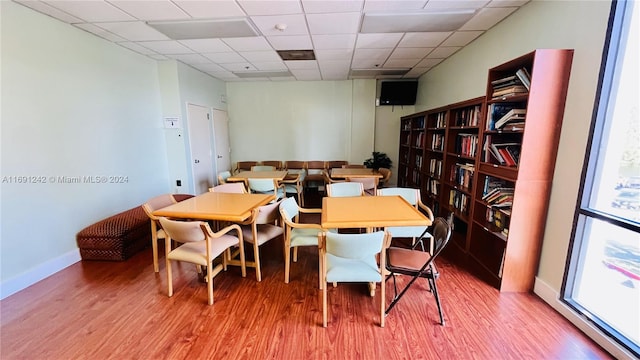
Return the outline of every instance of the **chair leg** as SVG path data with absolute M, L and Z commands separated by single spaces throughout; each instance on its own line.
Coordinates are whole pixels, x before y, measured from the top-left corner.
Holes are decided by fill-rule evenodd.
M 290 249 L 286 243 L 285 246 L 285 283 L 289 283 L 290 262 L 290 256 L 291 258 Z
M 297 262 L 298 248 L 297 246 L 293 248 L 293 262 Z
M 327 283 L 325 282 L 323 287 L 321 283 L 321 285 L 321 287 L 323 291 L 323 327 L 327 328 Z M 322 282 L 323 279 L 321 277 L 321 282 Z
M 260 258 L 259 253 L 259 247 L 256 241 L 254 241 L 253 245 L 255 266 L 256 276 L 257 281 L 260 282 L 261 280 Z
M 210 264 L 205 268 L 206 270 L 206 274 L 208 293 L 208 303 L 209 305 L 213 305 L 213 278 L 212 274 L 213 272 L 212 267 L 212 263 L 208 263 Z
M 385 322 L 385 301 L 386 295 L 385 291 L 386 285 L 385 280 L 383 275 L 381 275 L 381 280 L 380 301 L 380 326 L 384 328 Z
M 434 296 L 436 301 L 440 319 L 440 323 L 443 327 L 445 324 L 445 322 L 442 309 L 440 300 L 436 284 L 436 280 L 432 278 L 428 278 L 429 282 L 431 288 L 433 289 L 432 292 Z
M 153 262 L 154 272 L 159 272 L 158 255 L 158 247 L 157 240 L 158 242 L 157 231 L 157 226 L 155 222 L 155 220 L 151 220 L 151 226 L 152 244 Z
M 172 279 L 171 263 L 169 259 L 166 259 L 167 282 L 168 290 L 168 297 L 172 297 L 173 294 Z

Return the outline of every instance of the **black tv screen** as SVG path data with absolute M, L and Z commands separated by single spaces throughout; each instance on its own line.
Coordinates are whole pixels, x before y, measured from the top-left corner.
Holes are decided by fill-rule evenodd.
M 379 100 L 380 105 L 414 105 L 416 100 L 418 81 L 381 81 L 380 102 Z

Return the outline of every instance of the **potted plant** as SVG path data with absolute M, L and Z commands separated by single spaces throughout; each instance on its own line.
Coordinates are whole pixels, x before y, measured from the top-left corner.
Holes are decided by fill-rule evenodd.
M 374 151 L 371 158 L 365 160 L 364 164 L 367 168 L 371 168 L 377 170 L 380 168 L 386 168 L 390 169 L 392 165 L 392 161 L 385 153 Z

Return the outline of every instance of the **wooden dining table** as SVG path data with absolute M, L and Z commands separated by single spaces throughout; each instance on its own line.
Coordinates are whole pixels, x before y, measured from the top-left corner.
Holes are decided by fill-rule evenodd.
M 322 228 L 327 229 L 365 228 L 369 231 L 375 228 L 380 228 L 394 226 L 429 226 L 433 223 L 429 218 L 400 196 L 358 196 L 356 197 L 324 197 L 322 202 L 321 223 Z M 369 283 L 371 297 L 375 295 L 375 283 Z
M 242 171 L 228 178 L 227 180 L 232 182 L 237 181 L 242 181 L 246 183 L 248 179 L 252 178 L 261 179 L 270 179 L 268 178 L 275 179 L 281 181 L 286 177 L 288 171 L 284 170 L 282 171 Z
M 216 220 L 223 221 L 240 222 L 248 218 L 251 214 L 252 210 L 260 206 L 265 205 L 274 199 L 274 195 L 268 194 L 249 194 L 231 193 L 207 192 L 158 210 L 153 212 L 154 215 L 172 218 L 207 220 Z
M 364 168 L 334 168 L 330 170 L 330 177 L 335 179 L 358 178 L 382 178 L 383 176 L 381 173 L 374 169 Z

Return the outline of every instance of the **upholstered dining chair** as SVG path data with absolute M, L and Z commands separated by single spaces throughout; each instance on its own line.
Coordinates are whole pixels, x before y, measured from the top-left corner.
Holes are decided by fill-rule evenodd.
M 348 164 L 348 161 L 340 160 L 336 161 L 327 161 L 327 169 L 340 168 L 342 168 L 342 166 Z
M 430 208 L 423 204 L 420 197 L 420 189 L 406 188 L 394 187 L 392 188 L 383 188 L 377 190 L 377 196 L 400 196 L 420 211 L 422 211 L 432 222 L 434 219 L 434 215 Z M 390 232 L 393 238 L 412 238 L 412 243 L 414 244 L 422 237 L 427 238 L 431 238 L 431 234 L 427 232 L 428 227 L 422 226 L 403 226 L 401 227 L 387 227 L 386 230 Z M 431 240 L 429 246 L 431 254 L 433 251 L 433 243 Z
M 383 177 L 379 180 L 378 187 L 379 188 L 387 187 L 389 186 L 389 182 L 392 175 L 392 173 L 390 169 L 386 168 L 379 168 L 378 171 Z
M 269 166 L 273 166 L 275 169 L 276 170 L 281 170 L 283 167 L 282 161 L 278 160 L 272 160 L 268 161 L 263 161 L 262 160 L 261 165 Z
M 219 185 L 209 188 L 209 192 L 213 192 L 234 193 L 247 193 L 247 190 L 245 186 L 244 182 L 229 182 L 231 183 L 227 183 Z
M 204 276 L 207 283 L 209 305 L 213 305 L 213 277 L 226 268 L 226 264 L 217 264 L 214 268 L 213 260 L 234 246 L 239 246 L 242 271 L 242 276 L 246 276 L 245 258 L 242 244 L 243 238 L 240 226 L 236 224 L 228 226 L 221 230 L 214 233 L 206 222 L 196 221 L 176 221 L 161 217 L 159 220 L 166 233 L 165 244 L 165 253 L 167 276 L 168 295 L 170 298 L 173 294 L 172 270 L 171 261 L 177 261 L 190 262 L 205 270 Z M 170 244 L 172 240 L 183 244 L 170 251 Z M 234 231 L 238 236 L 229 235 Z
M 307 161 L 307 174 L 303 184 L 305 188 L 309 188 L 311 183 L 313 185 L 318 184 L 318 187 L 323 186 L 325 181 L 323 172 L 327 169 L 326 168 L 327 163 L 324 161 Z
M 358 182 L 340 182 L 326 185 L 327 191 L 327 196 L 332 197 L 341 197 L 364 196 L 364 188 L 362 183 Z
M 217 177 L 218 179 L 218 184 L 223 184 L 227 183 L 227 179 L 232 176 L 230 171 L 223 171 L 219 173 Z
M 322 298 L 323 318 L 323 326 L 327 327 L 327 301 L 328 283 L 347 282 L 357 282 L 380 283 L 380 326 L 384 328 L 385 308 L 385 289 L 384 272 L 386 261 L 385 249 L 389 246 L 392 237 L 388 232 L 378 231 L 373 233 L 357 234 L 342 234 L 330 232 L 321 232 L 318 236 L 321 266 L 321 277 L 323 294 Z M 379 259 L 376 258 L 379 253 Z
M 387 256 L 386 269 L 390 273 L 389 277 L 393 278 L 394 290 L 394 298 L 384 313 L 388 314 L 418 278 L 424 278 L 428 280 L 429 286 L 429 290 L 433 295 L 436 301 L 440 319 L 440 324 L 444 326 L 445 322 L 439 294 L 437 288 L 436 282 L 440 274 L 436 268 L 434 261 L 441 253 L 448 243 L 451 235 L 451 226 L 449 222 L 443 218 L 439 217 L 433 221 L 433 237 L 435 245 L 433 252 L 422 251 L 414 248 L 410 249 L 395 247 L 389 247 L 387 250 Z M 395 276 L 399 274 L 411 277 L 399 294 L 398 291 Z
M 299 207 L 294 197 L 288 197 L 280 203 L 279 209 L 284 225 L 285 236 L 284 243 L 285 267 L 285 283 L 289 283 L 290 275 L 291 249 L 293 248 L 293 262 L 297 262 L 297 248 L 300 246 L 318 246 L 318 233 L 323 231 L 322 227 L 318 224 L 304 223 L 299 222 L 300 213 L 312 214 L 313 213 L 320 214 L 323 209 L 317 209 L 303 208 Z M 322 282 L 320 277 L 319 279 L 320 287 L 322 287 Z M 323 272 L 320 268 L 319 275 Z
M 285 192 L 284 187 L 279 183 L 277 179 L 267 178 L 248 178 L 247 181 L 250 193 L 272 194 L 275 196 L 275 200 L 281 199 L 285 197 Z
M 234 171 L 235 175 L 241 171 L 250 171 L 252 166 L 258 165 L 258 161 L 239 161 L 236 163 L 236 167 Z
M 254 262 L 247 261 L 246 266 L 255 268 L 256 274 L 256 279 L 259 283 L 262 277 L 261 274 L 261 264 L 259 247 L 265 243 L 284 234 L 284 228 L 279 224 L 280 218 L 280 214 L 279 210 L 280 201 L 259 207 L 253 210 L 251 217 L 241 224 L 243 234 L 243 238 L 245 242 L 252 244 L 253 248 Z
M 275 171 L 276 169 L 276 167 L 275 166 L 267 165 L 256 165 L 251 167 L 251 171 Z
M 354 182 L 362 184 L 365 195 L 375 196 L 377 194 L 377 190 L 379 179 L 372 177 L 348 177 L 345 179 L 349 182 Z
M 284 179 L 279 182 L 284 188 L 286 194 L 293 194 L 304 208 L 304 193 L 303 178 L 304 180 L 303 174 L 299 173 L 295 173 L 291 174 L 288 174 Z
M 155 272 L 159 272 L 158 255 L 158 239 L 165 239 L 166 235 L 159 222 L 159 217 L 152 215 L 154 211 L 171 205 L 177 202 L 171 194 L 163 194 L 150 199 L 144 204 L 142 206 L 145 212 L 150 219 L 151 227 L 153 262 L 153 267 Z

